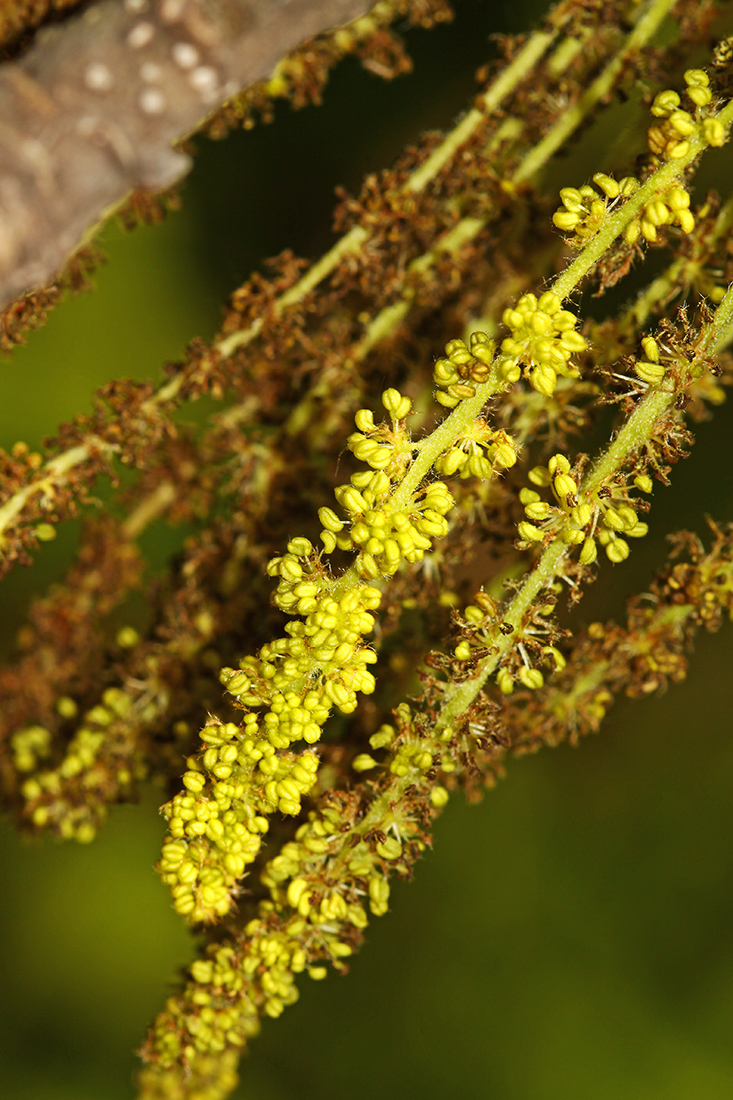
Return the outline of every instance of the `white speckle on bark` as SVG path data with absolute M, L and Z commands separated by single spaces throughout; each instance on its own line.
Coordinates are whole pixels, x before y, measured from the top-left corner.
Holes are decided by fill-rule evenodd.
M 284 54 L 308 36 L 362 15 L 374 0 L 89 0 L 82 15 L 73 15 L 33 42 L 27 52 L 2 64 L 0 75 L 0 308 L 32 288 L 49 285 L 90 228 L 130 191 L 140 187 L 167 189 L 190 169 L 189 159 L 173 150 L 171 143 L 200 127 L 202 118 L 238 89 L 268 77 Z M 152 82 L 153 71 L 140 69 L 147 62 L 160 66 L 161 78 Z M 140 24 L 151 24 L 155 30 L 148 44 L 141 44 L 150 34 Z
M 183 14 L 185 6 L 184 0 L 162 0 L 160 8 L 160 17 L 163 22 L 168 23 L 174 23 L 180 20 Z
M 154 36 L 155 29 L 152 23 L 145 21 L 137 24 L 132 28 L 127 37 L 127 43 L 131 49 L 136 50 L 143 48 L 150 43 Z
M 205 96 L 212 93 L 217 89 L 219 82 L 218 76 L 216 70 L 210 66 L 200 66 L 191 72 L 188 79 L 191 86 Z
M 162 114 L 166 107 L 166 101 L 162 92 L 158 88 L 148 87 L 141 92 L 138 98 L 138 102 L 141 109 L 145 114 L 152 115 L 157 115 Z
M 182 69 L 186 70 L 194 68 L 198 63 L 200 58 L 199 51 L 191 43 L 185 42 L 178 42 L 173 45 L 171 52 L 172 57 L 176 65 Z
M 162 71 L 160 66 L 154 62 L 146 61 L 140 67 L 139 73 L 140 77 L 143 82 L 152 84 L 160 82 L 162 75 Z
M 87 88 L 92 91 L 103 92 L 109 91 L 113 86 L 114 82 L 112 74 L 107 66 L 100 62 L 93 62 L 86 67 L 84 75 L 84 82 Z

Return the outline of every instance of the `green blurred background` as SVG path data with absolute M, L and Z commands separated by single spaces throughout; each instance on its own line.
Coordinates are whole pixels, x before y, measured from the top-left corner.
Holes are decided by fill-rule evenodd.
M 467 1097 L 493 1100 L 728 1100 L 733 1094 L 733 831 L 730 827 L 733 784 L 731 631 L 700 639 L 687 682 L 661 698 L 617 706 L 598 739 L 510 763 L 508 779 L 475 807 L 456 796 L 436 826 L 435 849 L 418 867 L 414 883 L 395 887 L 391 914 L 375 922 L 348 978 L 303 984 L 301 1001 L 276 1022 L 268 1021 L 243 1066 L 239 1096 L 257 1100 Z M 98 272 L 96 292 L 68 300 L 0 368 L 0 445 L 22 438 L 33 446 L 76 412 L 89 410 L 92 389 L 110 377 L 159 377 L 161 362 L 179 356 L 190 337 L 213 335 L 224 298 L 262 259 L 286 246 L 314 257 L 330 242 L 329 216 L 337 183 L 355 190 L 363 173 L 385 166 L 420 129 L 447 126 L 473 93 L 473 72 L 493 51 L 488 34 L 523 29 L 544 5 L 458 0 L 454 25 L 408 35 L 416 72 L 389 85 L 345 63 L 332 78 L 323 107 L 298 113 L 279 109 L 275 125 L 233 135 L 220 145 L 204 141 L 180 211 L 157 228 L 104 233 L 109 263 Z M 0 1006 L 0 1092 L 11 1100 L 120 1100 L 133 1097 L 134 1049 L 180 967 L 191 957 L 192 946 L 152 868 L 162 835 L 158 790 L 147 789 L 137 807 L 118 807 L 91 847 L 22 843 L 6 822 L 0 831 Z M 623 595 L 646 586 L 664 550 L 663 532 L 683 525 L 705 532 L 704 513 L 733 520 L 731 428 L 726 409 L 699 430 L 694 455 L 675 471 L 673 488 L 654 494 L 653 530 L 608 585 L 597 585 L 581 606 L 581 619 L 621 612 Z M 13 572 L 1 592 L 5 648 L 32 594 L 61 574 L 73 551 L 77 525 L 68 522 L 31 570 Z M 577 182 L 568 161 L 551 170 L 552 181 Z M 583 138 L 586 149 L 608 139 L 592 131 Z M 181 534 L 163 531 L 163 546 L 174 546 Z

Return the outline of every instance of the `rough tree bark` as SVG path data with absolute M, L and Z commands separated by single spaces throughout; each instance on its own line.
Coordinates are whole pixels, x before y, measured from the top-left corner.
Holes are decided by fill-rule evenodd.
M 172 147 L 224 102 L 243 88 L 269 75 L 280 58 L 308 37 L 354 19 L 370 7 L 369 0 L 103 0 L 62 24 L 41 31 L 27 54 L 0 67 L 0 309 L 15 297 L 48 283 L 98 220 L 135 188 L 165 189 L 180 179 L 190 168 L 189 158 Z

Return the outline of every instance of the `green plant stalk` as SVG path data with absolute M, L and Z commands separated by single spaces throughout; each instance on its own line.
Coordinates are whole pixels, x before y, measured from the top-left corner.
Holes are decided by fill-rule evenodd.
M 545 148 L 539 161 L 530 151 L 509 180 L 513 186 L 537 172 L 575 128 L 579 126 L 602 97 L 610 90 L 621 66 L 631 50 L 640 48 L 653 36 L 661 20 L 677 0 L 653 0 L 616 55 L 584 95 L 582 113 L 573 112 L 573 126 L 566 134 L 563 118 L 550 131 L 541 144 Z M 97 450 L 111 456 L 115 448 L 100 440 L 90 440 L 58 455 L 45 464 L 40 477 L 14 494 L 0 509 L 0 535 L 21 512 L 29 500 L 37 493 L 64 483 L 64 475 L 89 459 Z M 369 239 L 369 231 L 358 225 L 350 230 L 290 288 L 271 305 L 277 318 L 289 307 L 298 304 L 335 270 L 343 258 L 359 252 Z M 484 97 L 494 110 L 531 72 L 530 59 L 537 61 L 548 46 L 538 31 L 486 92 Z M 394 331 L 409 310 L 410 298 L 384 308 L 372 321 L 367 334 L 364 355 L 380 339 L 384 339 Z M 436 258 L 452 248 L 451 241 L 459 239 L 466 244 L 483 229 L 488 219 L 467 219 L 462 220 L 432 246 L 431 254 Z M 246 328 L 221 339 L 214 346 L 215 352 L 224 359 L 250 344 L 262 332 L 264 321 L 259 317 Z M 184 379 L 179 375 L 164 383 L 140 408 L 143 416 L 177 397 Z M 422 172 L 422 187 L 427 186 L 461 143 L 455 140 L 452 131 L 425 163 L 432 162 L 432 175 Z M 417 194 L 418 188 L 407 181 L 405 187 Z M 416 273 L 425 269 L 424 265 L 415 269 Z M 506 77 L 512 68 L 511 80 Z
M 102 440 L 93 438 L 56 456 L 45 464 L 38 478 L 17 492 L 0 507 L 0 536 L 22 511 L 33 496 L 64 483 L 64 476 L 99 452 L 111 457 L 116 448 Z M 362 226 L 354 226 L 293 285 L 273 303 L 273 310 L 278 318 L 286 309 L 301 302 L 338 267 L 344 257 L 358 253 L 370 238 L 370 232 Z M 495 80 L 484 95 L 485 110 L 494 110 L 527 76 L 557 35 L 536 31 L 510 65 Z M 486 115 L 474 107 L 406 183 L 405 190 L 415 194 L 424 189 L 445 165 L 460 146 L 468 140 Z M 252 343 L 263 330 L 264 321 L 258 318 L 246 328 L 221 339 L 213 347 L 221 358 L 229 358 L 235 351 Z M 177 397 L 183 382 L 182 376 L 178 375 L 162 384 L 154 394 L 142 404 L 140 412 L 143 416 Z M 436 256 L 451 250 L 451 241 L 437 242 L 433 251 Z M 383 325 L 379 338 L 384 338 L 401 319 L 401 315 L 392 325 Z M 367 344 L 362 354 L 366 355 L 376 339 L 366 336 Z M 460 237 L 465 228 L 455 227 L 450 236 Z M 371 327 L 376 332 L 379 328 L 376 318 Z
M 658 387 L 651 389 L 626 422 L 607 451 L 598 458 L 579 486 L 579 498 L 593 495 L 650 437 L 657 422 L 672 406 L 679 390 L 666 378 Z M 489 678 L 512 647 L 512 636 L 498 633 L 492 653 L 477 666 L 477 672 L 468 680 L 446 690 L 445 701 L 435 724 L 436 735 L 447 728 L 468 710 Z M 557 536 L 547 548 L 502 616 L 503 621 L 516 630 L 520 627 L 525 615 L 540 592 L 554 581 L 559 571 L 559 565 L 570 548 Z M 714 322 L 709 329 L 701 350 L 720 345 L 733 321 L 733 285 L 731 285 L 716 311 Z
M 652 617 L 641 634 L 637 637 L 630 638 L 624 645 L 624 660 L 627 664 L 630 659 L 645 652 L 645 647 L 648 643 L 648 637 L 654 633 L 668 628 L 679 629 L 691 618 L 697 608 L 693 603 L 664 607 Z M 563 712 L 570 716 L 576 711 L 578 703 L 586 696 L 590 695 L 602 688 L 612 667 L 612 661 L 603 658 L 580 676 L 569 689 L 563 691 L 560 697 Z
M 554 282 L 552 289 L 563 299 L 567 298 L 633 219 L 657 196 L 663 194 L 682 176 L 684 172 L 709 145 L 699 129 L 690 139 L 690 149 L 683 157 L 665 163 L 622 205 L 607 218 L 579 255 Z M 733 121 L 733 100 L 715 116 L 727 131 Z
M 528 153 L 508 179 L 511 190 L 538 173 L 609 91 L 629 54 L 649 41 L 676 0 L 656 0 L 650 10 L 643 15 L 624 43 L 623 47 L 584 94 L 580 102 L 559 120 L 538 145 Z M 435 242 L 430 251 L 412 262 L 407 271 L 417 277 L 429 270 L 440 255 L 452 254 L 460 247 L 475 239 L 489 224 L 491 209 L 482 218 L 465 217 Z M 392 335 L 408 314 L 415 296 L 415 290 L 412 286 L 398 301 L 385 307 L 372 319 L 360 341 L 355 345 L 349 358 L 358 363 L 376 344 Z M 515 120 L 508 118 L 503 125 L 512 124 Z
M 610 93 L 628 55 L 646 45 L 655 34 L 677 0 L 655 0 L 641 16 L 626 40 L 623 50 L 609 63 L 578 100 L 561 118 L 555 126 L 537 145 L 524 160 L 512 178 L 512 182 L 517 185 L 531 178 L 568 139 L 596 104 Z
M 679 290 L 687 284 L 692 282 L 706 262 L 694 257 L 683 256 L 676 259 L 656 278 L 647 287 L 618 317 L 617 330 L 622 332 L 626 329 L 640 329 L 647 323 L 655 308 L 675 287 Z M 733 195 L 720 209 L 713 229 L 706 241 L 706 247 L 711 259 L 714 245 L 720 242 L 728 233 L 733 226 Z

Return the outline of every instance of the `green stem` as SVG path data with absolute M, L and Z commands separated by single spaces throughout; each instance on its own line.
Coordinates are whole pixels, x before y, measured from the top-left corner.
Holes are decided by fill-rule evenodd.
M 680 388 L 665 378 L 658 388 L 651 389 L 626 422 L 611 445 L 596 461 L 579 486 L 578 495 L 580 499 L 592 495 L 625 464 L 629 457 L 649 439 L 661 416 L 671 408 Z M 512 634 L 497 632 L 492 653 L 479 664 L 471 679 L 446 688 L 444 703 L 435 725 L 436 735 L 465 713 L 513 645 Z M 570 548 L 559 534 L 546 549 L 501 618 L 516 631 L 521 627 L 525 615 L 540 592 L 556 579 L 560 564 Z M 702 350 L 717 347 L 733 321 L 733 284 L 731 284 L 718 309 L 702 343 Z
M 552 288 L 562 299 L 566 299 L 626 228 L 656 196 L 665 194 L 709 144 L 700 128 L 690 139 L 690 149 L 684 157 L 664 163 L 634 194 L 603 222 L 598 231 L 578 256 L 555 281 Z M 733 120 L 733 100 L 715 116 L 727 130 Z
M 490 112 L 495 111 L 506 97 L 530 74 L 558 33 L 556 28 L 552 33 L 538 31 L 531 36 L 512 62 L 499 75 L 484 94 L 481 108 L 472 108 L 441 144 L 411 176 L 405 185 L 405 190 L 414 193 L 422 191 L 452 157 L 460 146 L 468 141 Z
M 529 178 L 552 156 L 564 139 L 578 127 L 603 95 L 610 89 L 621 65 L 632 49 L 640 49 L 656 31 L 659 16 L 663 17 L 674 0 L 653 0 L 625 41 L 623 48 L 612 60 L 582 98 L 582 111 L 576 104 L 521 163 L 509 180 L 514 185 Z M 334 271 L 344 257 L 357 253 L 369 239 L 369 231 L 360 226 L 354 226 L 288 290 L 273 302 L 272 308 L 277 318 L 290 306 L 299 303 Z M 0 509 L 0 534 L 9 526 L 33 495 L 49 487 L 49 479 L 61 472 L 65 474 L 91 457 L 96 447 L 107 452 L 111 449 L 97 440 L 70 449 L 46 464 L 41 477 L 15 494 Z M 530 58 L 538 60 L 554 36 L 537 31 L 507 70 L 500 74 L 485 94 L 486 101 L 495 110 L 531 71 Z M 363 341 L 362 358 L 380 338 L 385 339 L 404 318 L 412 301 L 406 299 L 387 307 L 373 319 Z M 488 219 L 464 218 L 433 246 L 429 256 L 436 257 L 444 253 L 459 238 L 465 243 L 474 238 L 484 227 Z M 262 331 L 264 320 L 258 317 L 248 327 L 221 339 L 213 347 L 222 358 L 227 358 L 240 348 L 247 347 Z M 432 164 L 430 175 L 423 165 L 414 172 L 425 188 L 460 144 L 452 131 L 426 162 Z M 163 384 L 140 408 L 143 415 L 178 396 L 184 379 L 178 375 Z M 404 189 L 417 193 L 419 187 L 408 179 Z M 429 265 L 414 268 L 416 275 Z
M 513 177 L 512 182 L 517 185 L 532 177 L 567 140 L 588 114 L 592 108 L 612 91 L 615 82 L 629 56 L 649 42 L 677 0 L 655 0 L 641 16 L 626 40 L 622 51 L 618 53 L 572 107 L 567 110 L 553 128 L 526 157 Z

